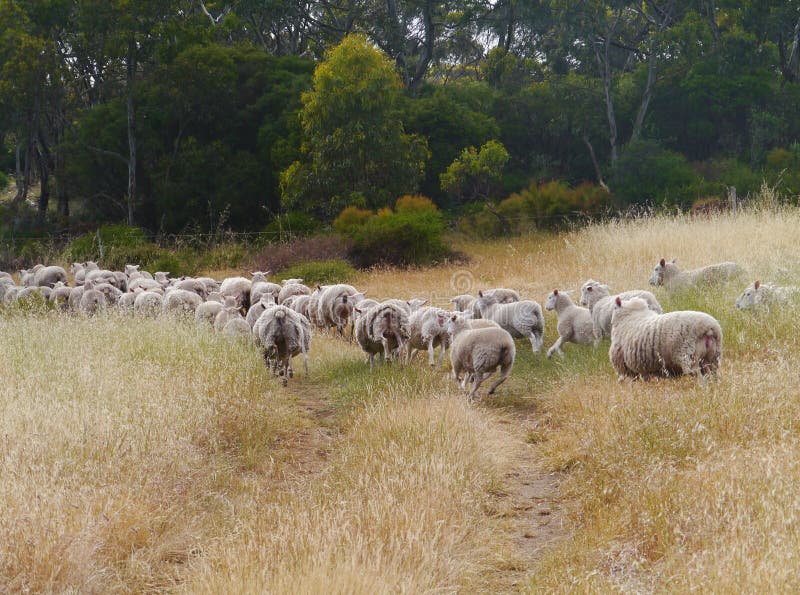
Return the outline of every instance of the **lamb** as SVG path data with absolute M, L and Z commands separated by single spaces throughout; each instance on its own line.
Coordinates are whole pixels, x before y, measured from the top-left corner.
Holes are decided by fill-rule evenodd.
M 58 282 L 65 284 L 68 282 L 66 270 L 59 266 L 48 266 L 40 269 L 34 273 L 34 285 L 39 287 L 44 286 L 51 288 Z
M 163 311 L 168 314 L 177 313 L 189 314 L 194 315 L 197 308 L 203 301 L 201 297 L 195 293 L 191 291 L 180 289 L 172 289 L 165 294 L 163 301 Z
M 472 388 L 468 394 L 470 399 L 478 396 L 478 390 L 482 382 L 499 368 L 501 373 L 490 388 L 489 395 L 493 394 L 499 385 L 505 381 L 511 372 L 516 353 L 514 341 L 510 333 L 501 328 L 490 328 L 470 329 L 466 317 L 452 314 L 447 323 L 447 329 L 452 339 L 450 356 L 453 376 L 456 382 L 460 382 L 463 389 L 470 377 L 474 378 Z M 463 372 L 464 378 L 460 380 Z
M 222 334 L 227 337 L 233 339 L 244 339 L 248 340 L 252 339 L 252 329 L 242 316 L 237 318 L 233 318 L 228 321 L 222 331 Z
M 606 337 L 610 337 L 612 324 L 612 316 L 615 304 L 615 296 L 611 296 L 609 286 L 590 279 L 581 287 L 581 304 L 588 307 L 591 312 L 596 346 L 600 340 Z M 617 294 L 624 301 L 636 297 L 640 297 L 648 303 L 648 308 L 661 315 L 662 309 L 656 297 L 650 292 L 643 290 L 631 290 Z
M 16 289 L 17 287 L 13 281 L 10 277 L 0 277 L 0 303 L 4 303 L 5 299 L 5 295 L 14 288 L 14 293 L 16 293 Z
M 561 346 L 565 341 L 583 345 L 593 344 L 594 340 L 593 322 L 590 309 L 575 305 L 567 293 L 555 289 L 548 296 L 545 307 L 546 310 L 551 311 L 555 310 L 558 319 L 557 326 L 559 337 L 555 343 L 546 352 L 549 359 L 554 353 L 564 356 Z
M 149 279 L 142 277 L 138 277 L 132 280 L 131 280 L 127 288 L 132 291 L 140 288 L 146 290 L 150 291 L 154 290 L 158 290 L 163 292 L 164 285 L 157 281 L 153 279 Z
M 232 320 L 238 318 L 244 319 L 237 299 L 226 295 L 224 307 L 217 315 L 214 320 L 214 328 L 216 332 L 221 333 L 224 329 L 227 323 Z
M 117 301 L 117 307 L 120 311 L 127 312 L 132 312 L 134 307 L 135 299 L 139 293 L 143 292 L 143 289 L 138 289 L 136 290 L 127 292 L 121 295 Z
M 79 310 L 83 313 L 90 316 L 103 311 L 107 308 L 108 302 L 104 293 L 92 287 L 87 287 L 84 285 L 85 288 L 81 295 L 79 305 Z
M 147 316 L 155 316 L 164 309 L 164 297 L 159 293 L 151 291 L 141 291 L 136 297 L 134 301 L 134 313 L 138 315 Z
M 464 294 L 451 298 L 450 302 L 453 303 L 456 311 L 463 312 L 471 311 L 476 298 L 473 296 L 467 294 Z
M 240 305 L 246 309 L 249 308 L 251 302 L 250 300 L 251 296 L 252 282 L 244 277 L 232 277 L 224 279 L 220 286 L 221 293 L 230 296 L 236 297 Z
M 374 356 L 381 353 L 385 361 L 390 361 L 393 353 L 400 351 L 409 337 L 408 314 L 405 309 L 394 304 L 384 302 L 371 307 L 365 311 L 359 316 L 354 329 L 357 342 L 368 355 L 371 370 L 374 366 Z
M 276 300 L 278 304 L 282 304 L 290 297 L 304 295 L 311 295 L 311 289 L 301 283 L 285 283 L 279 292 Z
M 257 303 L 263 295 L 270 294 L 275 298 L 276 302 L 279 294 L 282 288 L 279 284 L 267 281 L 267 278 L 271 271 L 262 272 L 258 271 L 251 273 L 252 277 L 252 281 L 250 303 Z
M 17 300 L 19 292 L 23 289 L 21 286 L 14 285 L 6 286 L 3 296 L 3 303 L 6 307 L 11 304 Z
M 194 280 L 204 284 L 205 288 L 205 295 L 207 296 L 212 293 L 220 291 L 220 284 L 215 279 L 208 277 L 198 277 Z
M 787 302 L 794 297 L 800 297 L 800 288 L 793 286 L 779 286 L 772 284 L 763 284 L 756 280 L 753 284 L 746 288 L 738 297 L 735 302 L 735 306 L 740 310 L 744 310 L 764 306 L 768 307 L 772 304 L 783 303 Z
M 158 271 L 153 274 L 154 280 L 164 289 L 170 285 L 169 272 Z
M 89 271 L 98 269 L 99 268 L 96 262 L 90 261 L 83 263 L 75 262 L 71 264 L 70 271 L 73 276 L 74 282 L 76 286 L 80 286 L 84 284 L 85 280 L 85 276 Z
M 685 271 L 681 271 L 675 263 L 677 258 L 667 263 L 663 257 L 654 268 L 649 280 L 650 285 L 659 286 L 683 287 L 724 281 L 741 272 L 741 267 L 734 262 L 724 262 L 707 266 L 697 269 Z
M 722 331 L 718 321 L 706 313 L 693 311 L 681 311 L 659 314 L 649 309 L 646 301 L 637 297 L 626 301 L 616 297 L 613 317 L 609 359 L 621 379 L 627 376 L 646 378 L 652 375 L 668 376 L 681 374 L 704 375 L 716 372 L 719 368 L 722 352 Z
M 35 280 L 35 273 L 34 269 L 22 269 L 18 271 L 20 282 L 22 287 L 30 287 L 34 286 Z
M 449 344 L 449 335 L 446 328 L 446 322 L 450 313 L 442 309 L 431 307 L 423 307 L 409 315 L 409 337 L 406 347 L 408 364 L 417 350 L 428 349 L 430 367 L 435 365 L 434 350 L 436 346 L 441 346 L 438 366 L 442 363 L 447 348 Z
M 476 300 L 476 305 L 482 317 L 494 321 L 514 337 L 524 337 L 530 340 L 533 352 L 537 353 L 541 348 L 543 343 L 544 321 L 541 306 L 533 300 L 526 300 L 504 304 L 499 303 L 497 295 L 491 294 L 485 294 L 479 291 L 479 296 Z
M 307 316 L 310 322 L 314 326 L 321 327 L 322 325 L 318 317 L 319 311 L 319 300 L 324 290 L 330 286 L 317 285 L 316 289 L 311 293 L 307 307 L 308 312 Z
M 304 362 L 304 371 L 308 374 L 307 356 L 310 346 L 312 335 L 311 326 L 307 319 L 281 304 L 269 308 L 262 313 L 253 328 L 253 333 L 262 350 L 265 360 L 268 364 L 272 361 L 271 369 L 283 378 L 283 386 L 287 386 L 287 377 L 293 377 L 293 372 L 290 363 L 292 357 L 302 354 Z

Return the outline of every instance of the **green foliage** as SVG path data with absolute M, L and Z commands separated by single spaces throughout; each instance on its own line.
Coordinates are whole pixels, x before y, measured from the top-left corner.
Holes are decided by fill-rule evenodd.
M 286 168 L 281 175 L 282 202 L 285 208 L 313 213 L 321 219 L 330 220 L 344 207 L 350 204 L 378 208 L 387 205 L 397 195 L 415 190 L 424 172 L 427 149 L 425 140 L 405 133 L 403 125 L 396 112 L 401 90 L 401 82 L 390 59 L 372 46 L 363 36 L 350 35 L 326 55 L 326 59 L 315 70 L 312 91 L 304 94 L 301 115 L 303 143 L 302 147 L 303 157 Z
M 643 140 L 628 144 L 621 154 L 610 185 L 613 190 L 616 206 L 623 209 L 632 205 L 675 205 L 687 207 L 702 193 L 699 189 L 702 181 L 690 166 L 684 157 L 678 153 L 665 149 L 656 141 Z
M 509 159 L 509 155 L 503 144 L 495 140 L 490 140 L 478 150 L 471 146 L 464 149 L 461 154 L 447 169 L 440 177 L 442 189 L 450 195 L 454 202 L 461 204 L 478 200 L 487 200 L 491 198 L 496 188 L 503 169 Z
M 85 261 L 89 260 L 100 261 L 101 247 L 108 258 L 112 252 L 118 254 L 140 248 L 150 243 L 145 231 L 139 228 L 118 224 L 100 227 L 97 231 L 86 233 L 74 239 L 67 248 L 68 259 L 72 261 Z
M 339 217 L 335 226 L 337 232 L 352 240 L 353 244 L 348 256 L 359 266 L 365 267 L 377 264 L 389 264 L 405 266 L 429 264 L 445 258 L 450 252 L 444 240 L 445 225 L 442 215 L 429 199 L 422 200 L 422 197 L 402 197 L 395 211 L 385 208 L 367 217 L 363 211 L 347 209 Z
M 8 187 L 9 181 L 8 177 L 1 171 L 0 172 L 0 192 L 4 191 L 4 190 Z
M 267 241 L 272 241 L 286 237 L 304 237 L 313 235 L 321 230 L 322 226 L 321 222 L 307 213 L 296 211 L 291 211 L 279 215 L 264 228 Z
M 277 277 L 280 280 L 292 278 L 302 278 L 305 284 L 312 286 L 317 284 L 340 283 L 346 282 L 354 277 L 358 273 L 347 261 L 340 259 L 330 259 L 332 260 L 314 261 L 310 261 L 297 264 L 278 272 Z

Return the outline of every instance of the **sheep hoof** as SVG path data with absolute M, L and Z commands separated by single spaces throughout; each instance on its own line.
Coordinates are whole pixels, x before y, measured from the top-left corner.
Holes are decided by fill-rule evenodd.
M 282 381 L 283 388 L 288 386 L 288 381 L 286 377 L 284 377 Z
M 289 378 L 293 378 L 293 370 L 289 370 L 288 374 Z

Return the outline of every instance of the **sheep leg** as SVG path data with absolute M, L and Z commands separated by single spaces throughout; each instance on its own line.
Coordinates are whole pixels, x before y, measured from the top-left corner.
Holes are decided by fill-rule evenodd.
M 484 379 L 484 374 L 477 371 L 474 375 L 474 382 L 471 390 L 468 396 L 469 399 L 478 398 L 478 390 Z
M 435 364 L 434 349 L 434 339 L 432 336 L 428 341 L 429 364 L 432 368 Z
M 308 375 L 308 356 L 306 351 L 303 351 L 302 354 L 303 358 L 304 372 L 307 377 Z
M 388 362 L 391 358 L 391 353 L 390 351 L 388 338 L 384 337 L 382 338 L 382 342 L 384 353 L 384 360 Z
M 494 394 L 497 387 L 505 381 L 508 377 L 512 368 L 513 362 L 509 363 L 509 364 L 501 366 L 499 378 L 494 382 L 490 388 L 489 393 L 490 395 Z
M 532 332 L 529 338 L 531 342 L 533 353 L 537 353 L 540 351 L 543 344 L 543 337 L 538 337 Z
M 564 340 L 564 338 L 560 336 L 556 342 L 548 349 L 547 354 L 548 358 L 552 357 L 553 353 L 558 353 L 562 357 L 564 355 L 560 347 Z
M 438 366 L 441 366 L 443 362 L 446 351 L 448 345 L 446 340 L 442 340 L 440 346 L 440 354 L 438 364 Z

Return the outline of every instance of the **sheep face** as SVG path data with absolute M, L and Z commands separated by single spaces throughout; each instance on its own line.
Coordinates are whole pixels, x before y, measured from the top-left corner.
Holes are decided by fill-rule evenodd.
M 649 280 L 650 285 L 657 286 L 663 285 L 664 279 L 664 273 L 666 266 L 665 259 L 662 258 L 658 264 L 654 268 Z
M 545 310 L 551 311 L 556 309 L 557 300 L 558 300 L 559 291 L 560 290 L 556 289 L 548 295 L 545 306 Z

